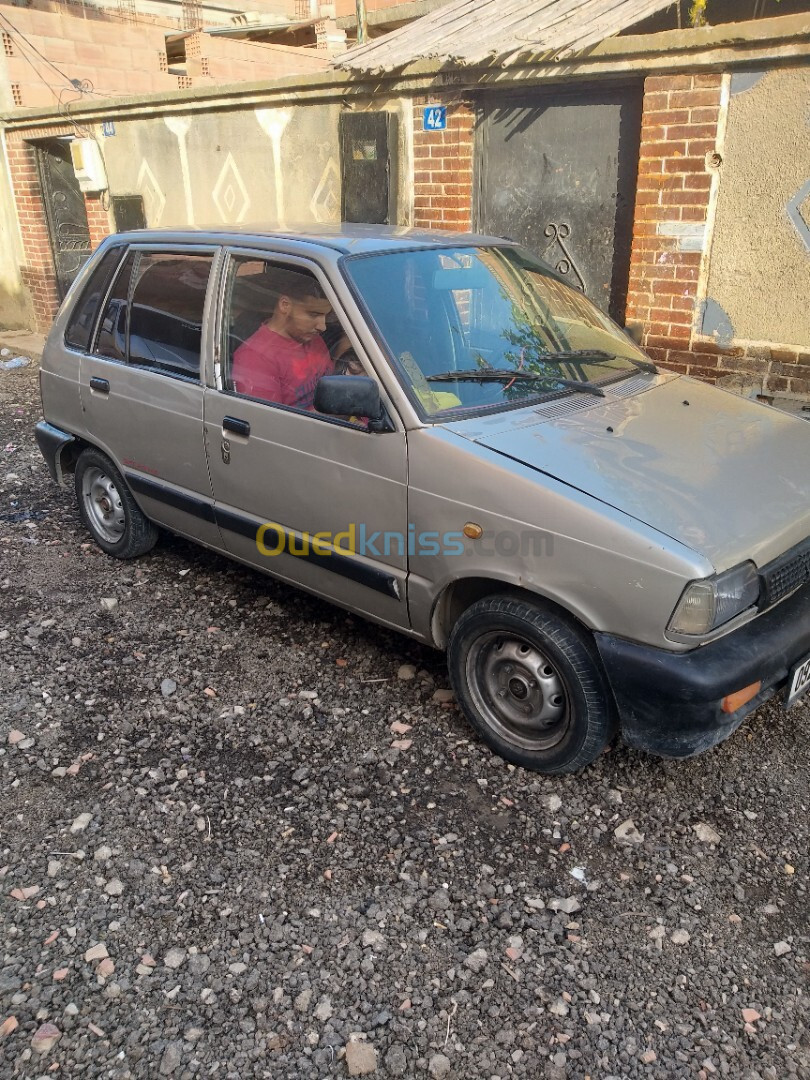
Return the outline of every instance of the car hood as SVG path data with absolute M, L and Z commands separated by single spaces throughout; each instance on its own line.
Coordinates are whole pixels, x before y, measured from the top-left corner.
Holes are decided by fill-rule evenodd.
M 459 435 L 584 492 L 650 526 L 707 557 L 718 571 L 750 557 L 761 566 L 810 534 L 810 423 L 689 378 L 663 375 L 643 391 L 622 397 L 622 383 L 605 388 L 607 397 L 586 405 L 580 396 L 552 404 L 558 415 L 549 417 L 549 405 L 465 421 L 451 427 Z

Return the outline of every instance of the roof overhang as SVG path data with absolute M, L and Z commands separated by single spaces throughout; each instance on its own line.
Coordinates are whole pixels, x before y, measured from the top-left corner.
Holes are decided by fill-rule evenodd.
M 375 41 L 357 46 L 335 59 L 334 66 L 353 71 L 388 71 L 402 68 L 420 60 L 436 60 L 447 64 L 470 65 L 498 58 L 506 64 L 526 55 L 541 56 L 559 60 L 584 51 L 672 5 L 673 0 L 510 0 L 452 0 L 437 9 Z

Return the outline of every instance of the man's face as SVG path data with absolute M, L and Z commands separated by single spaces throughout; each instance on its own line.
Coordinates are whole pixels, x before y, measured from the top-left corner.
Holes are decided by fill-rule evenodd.
M 290 338 L 304 345 L 318 335 L 326 330 L 326 318 L 331 312 L 331 306 L 327 300 L 314 297 L 306 297 L 300 300 L 282 296 L 279 301 L 278 308 L 283 320 L 283 331 Z

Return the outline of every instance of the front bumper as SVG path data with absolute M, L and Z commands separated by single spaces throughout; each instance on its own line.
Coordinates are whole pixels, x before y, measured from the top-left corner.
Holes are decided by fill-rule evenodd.
M 700 753 L 725 740 L 752 711 L 783 687 L 793 666 L 810 651 L 810 581 L 785 600 L 738 629 L 713 642 L 686 653 L 672 653 L 601 633 L 594 635 L 616 702 L 624 741 L 630 746 L 666 757 L 682 758 Z M 721 699 L 758 681 L 762 683 L 761 693 L 732 714 L 722 712 Z

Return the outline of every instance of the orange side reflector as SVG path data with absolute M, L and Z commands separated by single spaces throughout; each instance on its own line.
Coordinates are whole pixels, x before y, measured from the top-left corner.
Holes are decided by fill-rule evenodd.
M 756 696 L 759 692 L 762 685 L 760 680 L 734 693 L 727 696 L 722 700 L 721 705 L 722 711 L 726 713 L 733 713 Z

